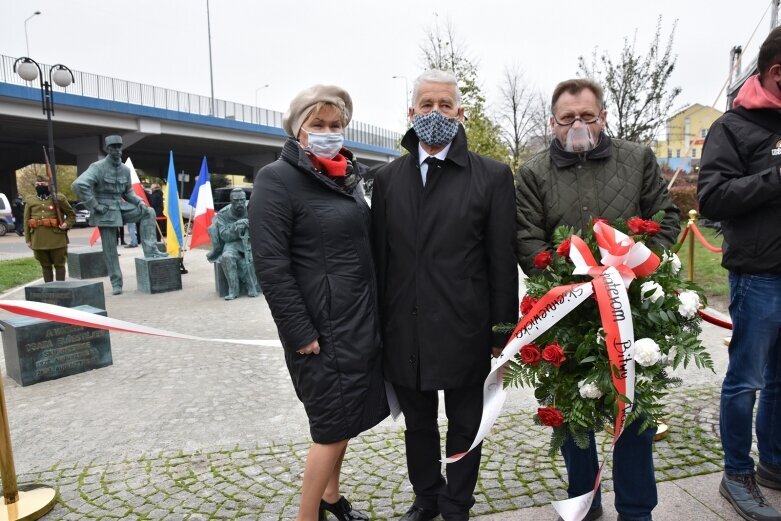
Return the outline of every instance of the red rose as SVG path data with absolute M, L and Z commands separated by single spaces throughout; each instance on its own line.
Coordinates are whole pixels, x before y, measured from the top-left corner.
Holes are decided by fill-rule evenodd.
M 646 222 L 642 219 L 638 217 L 632 217 L 626 221 L 626 225 L 627 225 L 632 234 L 638 235 L 644 233 L 644 226 Z
M 607 220 L 603 218 L 594 218 L 592 224 L 592 225 L 598 223 L 609 224 Z
M 522 298 L 520 306 L 520 310 L 522 315 L 527 314 L 538 301 L 538 299 L 527 295 Z
M 660 224 L 654 221 L 648 220 L 643 222 L 643 233 L 649 236 L 653 236 L 659 233 L 660 229 Z
M 520 356 L 523 363 L 528 365 L 535 366 L 539 364 L 541 358 L 539 348 L 534 344 L 529 344 L 522 347 L 520 351 Z
M 571 245 L 571 241 L 569 237 L 562 242 L 556 250 L 557 254 L 562 257 L 569 258 L 570 249 Z
M 558 343 L 552 343 L 545 347 L 542 352 L 542 358 L 550 363 L 557 368 L 567 359 L 562 348 Z
M 535 256 L 533 262 L 534 266 L 540 269 L 544 269 L 548 267 L 552 262 L 552 255 L 550 251 L 544 250 Z
M 564 422 L 564 418 L 562 414 L 559 410 L 554 407 L 546 407 L 538 408 L 537 415 L 543 425 L 554 427 L 560 427 Z

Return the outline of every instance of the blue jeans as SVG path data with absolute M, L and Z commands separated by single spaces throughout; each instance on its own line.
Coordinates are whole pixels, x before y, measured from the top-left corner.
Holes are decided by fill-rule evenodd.
M 720 408 L 720 432 L 724 455 L 725 471 L 729 474 L 751 474 L 754 470 L 754 462 L 750 454 L 752 443 L 752 419 L 757 390 L 761 392 L 756 420 L 756 431 L 760 459 L 764 462 L 781 466 L 781 335 L 781 274 L 741 274 L 729 272 L 730 304 L 729 309 L 733 325 L 732 337 L 729 348 L 729 364 L 722 388 Z
M 129 222 L 131 223 L 127 223 L 127 227 L 129 236 L 129 246 L 138 246 L 138 233 L 137 224 L 133 222 Z
M 657 496 L 652 449 L 653 439 L 656 429 L 651 427 L 638 435 L 638 430 L 642 421 L 636 420 L 625 429 L 617 442 L 612 463 L 616 510 L 626 521 L 652 521 L 651 513 L 657 504 Z M 569 477 L 568 496 L 574 497 L 587 493 L 593 489 L 598 470 L 598 456 L 593 431 L 589 436 L 590 444 L 588 449 L 580 449 L 570 436 L 562 447 L 562 452 Z M 601 504 L 601 486 L 596 494 L 592 504 L 592 508 Z

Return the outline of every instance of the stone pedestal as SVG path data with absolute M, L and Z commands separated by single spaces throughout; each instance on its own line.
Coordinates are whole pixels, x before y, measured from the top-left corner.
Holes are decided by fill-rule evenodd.
M 0 320 L 3 327 L 2 340 L 7 374 L 20 385 L 25 386 L 80 373 L 112 364 L 112 358 L 109 331 L 101 330 L 24 317 L 13 317 Z M 105 316 L 107 311 L 89 306 L 76 306 L 74 309 Z
M 137 257 L 135 260 L 137 287 L 139 291 L 152 294 L 178 290 L 182 289 L 179 257 L 151 258 Z
M 68 280 L 25 286 L 25 300 L 47 303 L 71 308 L 82 305 L 87 305 L 99 309 L 106 309 L 103 282 L 73 281 Z
M 229 292 L 229 288 L 227 279 L 221 265 L 221 259 L 219 259 L 213 263 L 214 269 L 215 289 L 219 297 L 225 297 Z M 240 296 L 246 296 L 247 292 L 246 285 L 240 283 Z M 262 287 L 258 292 L 262 295 Z
M 109 276 L 102 250 L 79 250 L 77 249 L 68 251 L 67 265 L 68 277 L 78 279 L 96 278 Z

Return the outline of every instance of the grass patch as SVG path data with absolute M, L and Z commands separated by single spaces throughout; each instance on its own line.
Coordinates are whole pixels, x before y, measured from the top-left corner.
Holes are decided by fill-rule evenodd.
M 38 262 L 33 258 L 25 258 L 21 259 L 16 259 L 0 261 L 0 292 L 8 290 L 22 285 L 41 277 L 41 268 Z
M 705 294 L 709 300 L 715 300 L 709 304 L 727 302 L 729 294 L 727 271 L 721 265 L 722 253 L 713 253 L 706 249 L 691 232 L 678 253 L 682 263 L 681 277 L 689 277 L 689 253 L 692 237 L 694 241 L 694 282 L 703 288 Z M 710 228 L 698 227 L 709 244 L 715 247 L 722 247 L 723 237 Z

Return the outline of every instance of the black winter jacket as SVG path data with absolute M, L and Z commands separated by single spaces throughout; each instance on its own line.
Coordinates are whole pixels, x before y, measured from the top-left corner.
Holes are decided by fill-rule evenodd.
M 256 178 L 249 208 L 250 234 L 256 273 L 277 327 L 294 387 L 307 412 L 313 440 L 318 443 L 330 443 L 353 437 L 379 423 L 388 413 L 382 369 L 375 277 L 370 244 L 370 212 L 359 185 L 348 192 L 326 176 L 316 171 L 308 157 L 295 140 L 289 139 L 284 145 L 280 159 L 260 170 Z M 296 351 L 317 338 L 321 349 L 319 355 L 299 355 Z
M 513 253 L 513 241 L 515 229 L 512 174 L 508 166 L 468 150 L 465 132 L 461 126 L 444 162 L 438 167 L 429 167 L 425 188 L 422 182 L 418 159 L 418 138 L 412 129 L 405 136 L 401 144 L 410 152 L 377 172 L 372 192 L 372 210 L 382 318 L 386 380 L 404 387 L 425 390 L 457 388 L 482 383 L 490 368 L 491 346 L 504 347 L 507 335 L 492 336 L 492 325 L 504 322 L 516 322 L 518 314 L 518 272 Z
M 698 187 L 698 199 L 702 215 L 713 220 L 721 221 L 724 236 L 722 266 L 731 271 L 749 273 L 781 273 L 781 122 L 781 111 L 771 109 L 751 110 L 740 108 L 727 112 L 713 123 L 707 136 L 701 160 Z

